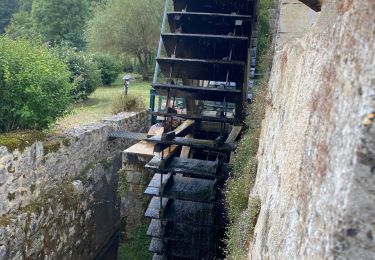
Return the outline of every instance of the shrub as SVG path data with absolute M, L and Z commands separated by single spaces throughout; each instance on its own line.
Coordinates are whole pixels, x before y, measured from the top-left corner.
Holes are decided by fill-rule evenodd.
M 75 88 L 71 91 L 72 98 L 77 101 L 87 99 L 90 94 L 94 92 L 97 87 L 102 85 L 101 82 L 100 71 L 97 65 L 90 56 L 83 52 L 74 49 L 65 44 L 61 44 L 63 45 L 58 46 L 53 49 L 56 54 L 66 63 L 71 74 L 70 80 L 75 84 Z
M 65 112 L 69 105 L 71 100 L 70 95 L 73 86 L 69 81 L 69 73 L 64 63 L 59 60 L 56 56 L 49 52 L 47 48 L 35 42 L 31 42 L 25 39 L 21 39 L 13 40 L 8 37 L 2 36 L 0 39 L 0 132 L 10 131 L 17 129 L 42 129 L 47 127 Z
M 115 114 L 122 112 L 133 111 L 139 111 L 144 109 L 145 107 L 144 101 L 139 97 L 122 95 L 120 96 L 119 96 L 113 101 L 112 106 L 112 112 Z
M 93 59 L 97 64 L 101 72 L 101 80 L 103 85 L 111 85 L 117 78 L 122 69 L 122 64 L 114 59 L 113 57 L 107 54 L 95 54 L 93 58 Z

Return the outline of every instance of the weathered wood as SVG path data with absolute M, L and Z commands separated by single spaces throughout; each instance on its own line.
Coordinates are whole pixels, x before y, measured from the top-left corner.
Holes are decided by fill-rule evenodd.
M 160 208 L 160 197 L 153 197 L 151 200 L 149 205 L 145 213 L 145 217 L 151 218 L 155 218 L 159 219 L 161 217 L 162 211 L 162 209 L 163 209 L 166 208 L 167 204 L 168 204 L 169 200 L 168 198 L 162 198 L 162 208 Z
M 164 241 L 161 239 L 153 237 L 151 241 L 149 248 L 150 251 L 157 254 L 162 254 L 168 256 L 167 260 L 171 257 L 179 259 L 212 259 L 211 255 L 212 251 L 211 247 L 203 245 L 193 245 L 189 243 L 185 243 L 181 241 Z
M 191 148 L 192 147 L 187 146 L 183 146 L 181 150 L 180 157 L 180 158 L 184 158 L 188 159 L 190 154 Z M 192 134 L 188 134 L 190 135 L 185 136 L 185 138 L 191 138 L 193 137 Z
M 235 30 L 236 32 L 235 36 L 244 36 L 246 37 L 251 35 L 252 25 L 252 20 L 251 16 L 247 15 L 226 14 L 212 13 L 178 12 L 171 12 L 167 14 L 170 27 L 170 31 L 173 33 L 178 32 L 182 33 L 197 34 L 225 35 L 232 35 Z M 236 25 L 236 21 L 241 21 L 241 25 Z
M 249 41 L 247 37 L 242 37 L 223 35 L 209 35 L 195 34 L 173 33 L 166 33 L 162 35 L 164 45 L 168 56 L 171 57 L 174 55 L 178 58 L 196 59 L 215 60 L 219 60 L 228 59 L 231 52 L 231 60 L 238 61 L 247 62 L 248 55 L 247 54 L 247 48 Z
M 234 126 L 231 131 L 226 141 L 226 143 L 234 143 L 237 138 L 241 132 L 242 128 L 242 126 Z
M 218 161 L 206 161 L 195 159 L 189 159 L 177 157 L 174 158 L 168 163 L 163 166 L 161 160 L 155 157 L 148 163 L 145 167 L 156 171 L 169 172 L 185 174 L 197 177 L 204 178 L 225 178 L 228 174 L 224 172 L 218 172 L 218 165 L 219 167 Z
M 225 88 L 227 89 L 222 88 L 210 87 L 198 87 L 182 85 L 160 84 L 153 84 L 154 89 L 156 90 L 159 95 L 164 96 L 168 95 L 168 91 L 170 96 L 174 97 L 183 98 L 188 98 L 196 100 L 221 101 L 220 102 L 226 101 L 228 102 L 235 103 L 241 101 L 242 95 L 241 90 L 230 88 Z
M 219 13 L 236 13 L 248 15 L 252 15 L 254 11 L 254 0 L 223 0 L 217 1 L 219 0 L 174 0 L 174 11 L 182 11 L 184 10 L 190 12 L 205 12 L 210 13 L 208 12 Z
M 167 177 L 165 174 L 163 180 L 164 182 L 162 186 L 160 186 L 161 178 L 161 174 L 155 174 L 154 178 L 153 178 L 145 192 L 146 195 L 155 196 L 159 196 L 163 193 L 163 197 L 172 199 L 185 200 L 199 202 L 204 202 L 208 203 L 214 201 L 216 197 L 216 181 L 212 180 L 184 177 L 176 175 L 172 176 L 165 180 Z M 158 181 L 159 185 L 155 185 Z
M 184 119 L 191 119 L 197 121 L 219 122 L 226 122 L 232 124 L 237 122 L 235 118 L 232 117 L 224 118 L 209 116 L 198 115 L 182 114 L 169 113 L 157 112 L 152 112 L 153 115 L 163 117 L 170 117 Z
M 164 241 L 180 241 L 188 243 L 194 245 L 212 245 L 213 242 L 214 228 L 210 227 L 197 227 L 193 225 L 188 225 L 184 224 L 167 222 L 163 222 L 159 220 L 153 219 L 151 222 L 149 227 L 147 231 L 147 235 L 152 237 L 159 238 L 163 237 Z
M 184 146 L 189 146 L 196 149 L 207 150 L 221 152 L 229 152 L 235 150 L 235 145 L 225 143 L 221 145 L 217 145 L 214 141 L 201 139 L 191 139 L 187 138 L 177 137 L 172 140 L 163 140 L 159 137 L 154 137 L 148 138 L 145 140 L 152 143 L 161 144 L 159 149 L 157 150 L 164 149 L 163 146 L 175 145 Z
M 208 60 L 192 59 L 170 58 L 162 57 L 164 58 L 158 58 L 157 61 L 164 76 L 168 77 L 177 78 L 185 78 L 201 80 L 222 81 L 226 81 L 227 77 L 227 72 L 229 72 L 228 80 L 232 82 L 237 81 L 244 82 L 245 67 L 245 63 L 240 61 L 218 60 Z

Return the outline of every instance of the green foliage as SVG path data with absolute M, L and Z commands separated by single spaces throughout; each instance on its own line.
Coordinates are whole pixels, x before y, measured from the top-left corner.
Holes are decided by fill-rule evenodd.
M 97 8 L 93 18 L 88 23 L 86 34 L 89 49 L 96 52 L 106 52 L 108 51 L 114 55 L 124 54 L 128 54 L 137 58 L 140 65 L 143 78 L 147 79 L 149 75 L 149 67 L 152 55 L 152 51 L 156 49 L 159 40 L 160 28 L 162 17 L 164 0 L 156 0 L 152 1 L 146 0 L 112 0 L 105 6 Z
M 33 24 L 31 16 L 29 12 L 25 11 L 21 11 L 19 12 L 14 14 L 11 20 L 11 21 L 10 25 L 6 28 L 6 33 L 9 37 L 14 38 L 22 37 L 31 38 L 41 38 L 41 35 L 36 32 L 33 27 Z
M 95 62 L 96 62 L 101 72 L 101 78 L 103 85 L 111 85 L 117 78 L 122 69 L 122 64 L 110 55 L 108 54 L 102 54 L 98 53 L 93 56 L 94 63 Z
M 24 39 L 13 40 L 7 37 L 0 37 L 0 132 L 9 131 L 17 129 L 40 129 L 45 128 L 55 121 L 58 117 L 62 116 L 70 104 L 70 93 L 73 85 L 69 83 L 69 73 L 67 70 L 66 65 L 62 62 L 46 48 L 37 43 L 33 43 Z
M 144 102 L 142 98 L 137 96 L 130 96 L 120 95 L 113 101 L 112 106 L 112 110 L 113 114 L 116 114 L 121 112 L 134 111 L 140 111 L 144 109 L 146 107 Z
M 81 51 L 77 51 L 76 49 L 72 48 L 65 44 L 55 47 L 53 50 L 60 58 L 62 60 L 67 64 L 68 68 L 71 73 L 70 80 L 74 83 L 75 87 L 71 93 L 73 99 L 77 101 L 87 99 L 90 94 L 94 92 L 97 87 L 101 85 L 100 71 L 97 65 L 90 56 Z
M 25 11 L 30 13 L 32 9 L 32 6 L 33 0 L 19 0 L 19 11 Z
M 149 252 L 148 249 L 151 240 L 146 234 L 148 225 L 142 224 L 137 227 L 133 228 L 127 232 L 127 238 L 125 242 L 120 245 L 118 253 L 118 260 L 138 260 L 151 259 L 153 254 Z
M 86 45 L 83 36 L 84 28 L 86 24 L 86 20 L 89 15 L 89 7 L 90 5 L 88 0 L 34 0 L 32 6 L 32 17 L 35 30 L 43 35 L 47 41 L 50 41 L 54 43 L 69 42 L 73 43 L 74 46 L 81 49 Z
M 118 171 L 119 180 L 118 183 L 118 194 L 120 197 L 124 197 L 127 196 L 129 189 L 129 183 L 127 181 L 127 177 L 126 179 L 127 174 L 125 170 L 122 169 Z
M 19 3 L 18 2 L 17 0 L 1 0 L 0 3 L 0 34 L 4 33 L 5 28 L 7 27 L 10 22 L 11 18 L 13 13 L 17 12 Z
M 274 0 L 260 0 L 259 3 L 260 7 L 259 8 L 259 32 L 257 42 L 257 56 L 260 57 L 264 55 L 268 52 L 272 39 L 272 33 L 270 25 L 270 19 L 269 8 L 273 8 L 274 2 Z

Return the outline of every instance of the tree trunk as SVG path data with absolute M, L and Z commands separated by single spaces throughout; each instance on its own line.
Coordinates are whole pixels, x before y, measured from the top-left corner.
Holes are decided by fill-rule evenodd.
M 141 70 L 142 78 L 144 81 L 148 81 L 149 79 L 149 70 L 147 60 L 147 54 L 137 54 L 137 57 L 139 61 Z M 144 59 L 141 57 L 144 56 Z

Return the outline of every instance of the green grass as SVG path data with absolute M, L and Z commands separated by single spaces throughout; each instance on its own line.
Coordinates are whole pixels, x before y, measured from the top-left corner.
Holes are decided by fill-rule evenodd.
M 112 114 L 112 103 L 119 95 L 123 95 L 123 88 L 122 73 L 112 86 L 99 87 L 87 100 L 78 103 L 73 106 L 71 113 L 57 121 L 53 129 L 55 131 L 60 131 L 74 126 L 98 122 L 105 117 Z M 129 89 L 129 95 L 137 96 L 142 98 L 147 108 L 149 105 L 149 97 L 150 83 L 139 80 L 134 80 L 130 82 Z
M 138 260 L 151 259 L 153 254 L 149 252 L 148 249 L 151 240 L 146 234 L 148 225 L 142 223 L 141 225 L 128 232 L 126 241 L 120 245 L 118 253 L 118 260 Z

